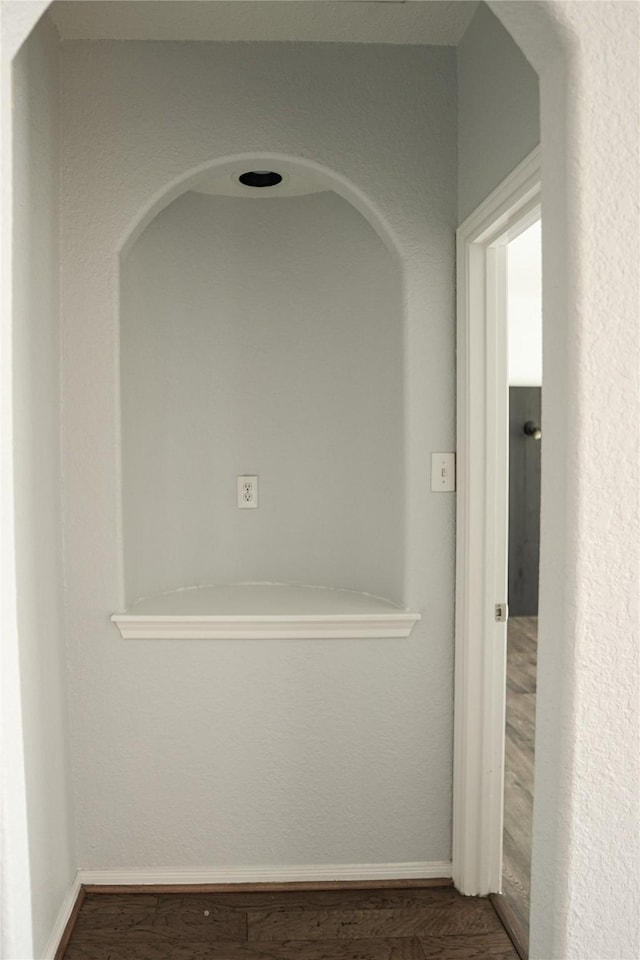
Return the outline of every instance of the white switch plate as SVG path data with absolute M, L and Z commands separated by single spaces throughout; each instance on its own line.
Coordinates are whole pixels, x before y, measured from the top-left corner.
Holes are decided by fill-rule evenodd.
M 432 453 L 431 458 L 431 488 L 432 492 L 451 492 L 456 490 L 456 479 L 455 474 L 456 468 L 455 457 L 455 453 Z
M 237 477 L 237 505 L 238 509 L 256 509 L 258 506 L 258 475 L 243 475 Z

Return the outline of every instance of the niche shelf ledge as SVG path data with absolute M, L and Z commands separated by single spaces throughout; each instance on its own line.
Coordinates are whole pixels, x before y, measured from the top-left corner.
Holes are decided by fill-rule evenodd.
M 404 609 L 385 599 L 347 590 L 284 584 L 237 584 L 228 586 L 198 587 L 183 589 L 140 600 L 128 611 L 114 614 L 111 619 L 118 627 L 124 639 L 350 639 L 406 638 L 421 617 L 419 613 Z

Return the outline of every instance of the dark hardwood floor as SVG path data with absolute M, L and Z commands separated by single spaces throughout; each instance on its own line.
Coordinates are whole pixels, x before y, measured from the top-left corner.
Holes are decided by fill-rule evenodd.
M 530 890 L 531 841 L 534 776 L 534 751 L 537 645 L 537 618 L 531 617 L 510 618 L 508 625 L 507 659 L 506 724 L 503 859 L 503 893 L 523 931 L 525 942 L 528 938 Z
M 345 889 L 310 892 L 152 893 L 86 893 L 71 938 L 63 956 L 65 960 L 487 960 L 518 960 L 510 941 L 488 900 L 462 897 L 450 886 L 395 889 Z

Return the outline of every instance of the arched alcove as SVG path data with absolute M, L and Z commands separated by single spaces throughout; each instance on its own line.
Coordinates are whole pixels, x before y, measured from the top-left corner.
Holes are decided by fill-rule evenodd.
M 400 261 L 388 236 L 385 243 L 357 208 L 319 179 L 280 165 L 284 181 L 266 191 L 241 185 L 237 175 L 244 169 L 265 168 L 261 163 L 224 165 L 189 181 L 190 187 L 135 229 L 121 256 L 120 334 L 123 545 L 127 617 L 115 618 L 125 635 L 217 636 L 264 635 L 265 623 L 256 628 L 255 617 L 297 617 L 292 636 L 406 636 L 417 616 L 400 609 L 404 592 L 405 439 L 403 278 Z M 240 510 L 237 499 L 238 477 L 258 477 L 258 509 Z M 325 618 L 321 626 L 300 625 L 300 617 Z

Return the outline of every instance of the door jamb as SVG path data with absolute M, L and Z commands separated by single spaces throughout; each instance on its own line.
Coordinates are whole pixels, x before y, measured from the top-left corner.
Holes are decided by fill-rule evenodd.
M 496 622 L 495 605 L 506 601 L 507 576 L 508 470 L 506 279 L 506 244 L 540 217 L 541 172 L 539 147 L 535 149 L 457 229 L 457 483 L 456 608 L 453 806 L 453 880 L 459 892 L 470 896 L 501 892 L 502 854 L 506 645 L 506 623 Z

